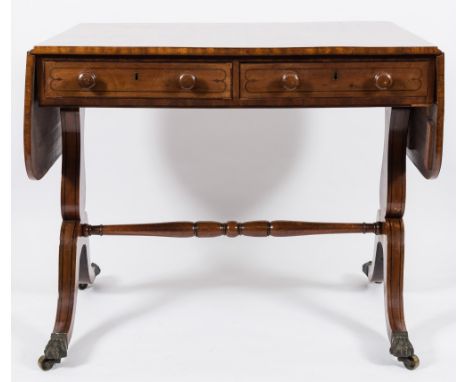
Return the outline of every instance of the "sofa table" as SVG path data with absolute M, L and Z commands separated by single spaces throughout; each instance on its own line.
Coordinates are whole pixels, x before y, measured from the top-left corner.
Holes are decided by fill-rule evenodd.
M 381 22 L 255 24 L 81 24 L 35 47 L 27 53 L 24 122 L 24 153 L 28 177 L 40 180 L 62 154 L 61 209 L 63 219 L 60 233 L 58 299 L 55 326 L 39 364 L 46 371 L 66 356 L 71 337 L 78 289 L 85 289 L 101 271 L 89 258 L 89 235 L 135 235 L 208 238 L 224 235 L 232 238 L 241 235 L 260 237 L 348 233 L 373 233 L 376 238 L 373 259 L 361 267 L 370 281 L 384 284 L 387 325 L 391 353 L 409 369 L 417 368 L 419 361 L 409 340 L 404 318 L 403 301 L 404 227 L 406 154 L 425 178 L 436 178 L 441 166 L 443 134 L 444 86 L 444 55 L 437 47 L 390 23 Z M 386 107 L 386 124 L 380 187 L 380 204 L 375 223 L 331 223 L 288 221 L 257 221 L 241 222 L 187 221 L 124 225 L 92 225 L 88 223 L 85 208 L 85 183 L 82 110 L 87 107 L 249 108 Z

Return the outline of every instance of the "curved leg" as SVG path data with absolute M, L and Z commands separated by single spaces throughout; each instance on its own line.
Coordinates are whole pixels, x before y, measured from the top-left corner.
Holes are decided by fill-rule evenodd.
M 59 277 L 58 290 L 59 294 L 54 328 L 49 341 L 44 351 L 44 355 L 39 358 L 39 365 L 44 370 L 50 370 L 55 363 L 60 363 L 62 358 L 67 356 L 68 345 L 72 335 L 77 296 L 78 283 L 91 284 L 98 273 L 98 266 L 93 267 L 89 261 L 89 247 L 87 238 L 82 236 L 81 225 L 87 221 L 86 214 L 84 210 L 85 202 L 84 198 L 85 188 L 83 153 L 83 133 L 82 118 L 78 109 L 61 110 L 62 138 L 63 151 L 62 168 L 61 203 L 63 220 L 61 228 L 59 252 Z
M 385 294 L 386 310 L 387 330 L 391 345 L 390 349 L 390 353 L 396 357 L 409 369 L 415 369 L 419 364 L 419 359 L 414 353 L 414 348 L 409 340 L 405 322 L 404 312 L 403 293 L 404 259 L 404 225 L 402 219 L 387 218 L 385 226 L 386 236 L 385 242 L 386 246 L 384 253 L 385 282 L 384 286 Z
M 387 329 L 390 342 L 390 353 L 396 357 L 409 369 L 418 367 L 419 361 L 409 340 L 404 318 L 403 297 L 404 238 L 404 230 L 403 217 L 405 205 L 406 179 L 406 147 L 410 109 L 402 108 L 395 108 L 386 110 L 386 126 L 384 152 L 381 175 L 380 194 L 380 208 L 377 219 L 383 223 L 383 234 L 376 237 L 373 261 L 363 265 L 363 270 L 371 282 L 384 282 Z
M 60 363 L 61 359 L 67 355 L 68 344 L 71 338 L 73 327 L 73 323 L 76 304 L 78 273 L 78 255 L 81 250 L 78 235 L 80 228 L 80 224 L 75 222 L 63 222 L 61 228 L 59 252 L 59 295 L 57 305 L 56 319 L 54 329 L 50 339 L 44 351 L 44 355 L 39 360 L 40 367 L 45 370 L 49 370 L 56 363 Z

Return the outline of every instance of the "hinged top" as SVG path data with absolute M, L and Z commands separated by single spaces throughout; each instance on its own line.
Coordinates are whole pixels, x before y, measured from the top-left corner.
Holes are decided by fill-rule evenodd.
M 40 54 L 230 54 L 236 55 L 245 54 L 255 55 L 268 54 L 436 54 L 440 53 L 436 46 L 403 29 L 392 23 L 386 22 L 316 22 L 314 23 L 253 23 L 171 24 L 167 23 L 155 24 L 81 24 L 40 44 L 34 48 L 33 53 Z

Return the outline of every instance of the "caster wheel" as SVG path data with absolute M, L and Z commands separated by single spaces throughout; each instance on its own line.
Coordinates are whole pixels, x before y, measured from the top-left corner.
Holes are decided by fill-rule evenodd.
M 92 267 L 96 277 L 97 276 L 101 273 L 101 271 L 98 265 L 94 263 L 91 263 L 91 267 Z M 80 283 L 79 282 L 78 287 L 80 290 L 84 290 L 87 289 L 88 285 L 87 283 Z
M 100 268 L 97 264 L 93 263 L 91 263 L 91 265 L 94 270 L 96 276 L 97 276 L 101 273 L 101 269 Z
M 54 360 L 48 359 L 43 355 L 38 359 L 38 364 L 41 369 L 45 371 L 51 370 L 55 363 L 55 361 Z
M 369 275 L 369 269 L 372 264 L 372 261 L 368 261 L 370 262 L 367 262 L 362 265 L 362 269 L 363 273 L 367 276 Z
M 420 362 L 418 357 L 415 355 L 408 357 L 400 357 L 397 359 L 403 363 L 406 369 L 411 370 L 412 370 L 416 369 L 419 365 Z

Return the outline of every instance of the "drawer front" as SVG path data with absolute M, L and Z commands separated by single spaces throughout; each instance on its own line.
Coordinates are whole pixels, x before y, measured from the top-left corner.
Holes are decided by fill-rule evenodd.
M 155 62 L 137 63 L 117 61 L 112 62 L 82 61 L 67 61 L 43 60 L 43 94 L 45 98 L 90 98 L 94 97 L 105 98 L 142 98 L 181 99 L 230 99 L 232 95 L 232 63 L 169 63 Z
M 400 62 L 390 62 L 346 62 L 298 63 L 275 63 L 241 64 L 241 82 L 240 97 L 246 99 L 256 99 L 277 97 L 282 98 L 292 98 L 301 97 L 324 98 L 371 97 L 393 98 L 398 97 L 415 97 L 425 101 L 432 96 L 433 91 L 429 79 L 432 66 L 430 61 Z

